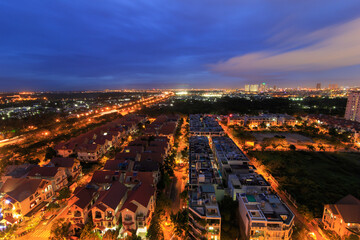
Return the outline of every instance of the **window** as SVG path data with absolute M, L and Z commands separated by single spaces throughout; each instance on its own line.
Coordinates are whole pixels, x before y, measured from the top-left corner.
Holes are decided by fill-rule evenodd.
M 74 217 L 81 217 L 82 216 L 81 212 L 77 210 L 77 211 L 74 212 Z
M 97 211 L 95 213 L 95 218 L 97 219 L 102 218 L 102 216 L 101 212 Z

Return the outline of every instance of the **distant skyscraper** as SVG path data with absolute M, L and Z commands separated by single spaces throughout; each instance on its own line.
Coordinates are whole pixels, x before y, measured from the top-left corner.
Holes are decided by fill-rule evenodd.
M 335 90 L 338 89 L 338 84 L 329 84 L 329 89 Z
M 345 119 L 355 121 L 360 122 L 360 92 L 353 92 L 349 93 L 346 109 L 345 115 Z
M 251 85 L 247 84 L 245 86 L 245 91 L 248 92 L 250 91 L 250 86 Z
M 321 83 L 317 83 L 316 86 L 316 90 L 321 90 Z
M 275 84 L 273 87 L 273 90 L 277 90 L 277 88 Z
M 259 85 L 257 84 L 254 84 L 250 85 L 250 91 L 253 92 L 258 92 L 259 90 Z
M 265 92 L 267 88 L 266 83 L 262 83 L 261 85 L 260 83 L 260 90 L 259 88 L 260 92 Z

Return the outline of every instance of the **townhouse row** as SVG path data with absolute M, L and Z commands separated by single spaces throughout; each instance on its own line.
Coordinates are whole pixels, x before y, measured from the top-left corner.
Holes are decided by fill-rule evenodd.
M 174 115 L 161 115 L 157 117 L 154 121 L 149 124 L 146 125 L 145 130 L 145 135 L 160 136 L 165 136 L 169 138 L 171 143 L 173 143 L 173 137 L 177 128 L 180 117 L 180 116 L 176 114 Z
M 116 154 L 115 158 L 107 161 L 102 169 L 94 172 L 90 181 L 87 185 L 77 188 L 74 192 L 69 202 L 68 220 L 72 223 L 72 229 L 74 234 L 79 233 L 88 221 L 93 221 L 95 230 L 102 234 L 109 230 L 116 229 L 120 224 L 119 238 L 123 239 L 134 233 L 143 239 L 145 239 L 154 211 L 156 203 L 156 186 L 160 178 L 160 167 L 169 153 L 171 148 L 170 137 L 158 134 L 153 135 L 145 134 L 130 142 L 121 152 Z
M 193 114 L 189 116 L 190 134 L 190 135 L 195 136 L 221 136 L 225 134 L 223 129 L 212 115 L 197 114 Z
M 225 194 L 229 195 L 238 202 L 240 228 L 243 238 L 252 240 L 259 239 L 291 239 L 293 224 L 294 226 L 294 215 L 288 207 L 272 190 L 269 183 L 260 175 L 256 173 L 256 168 L 249 164 L 249 160 L 246 156 L 230 138 L 226 136 L 216 136 L 217 130 L 214 135 L 210 132 L 207 136 L 192 136 L 189 140 L 189 195 L 190 225 L 192 230 L 191 235 L 194 239 L 220 239 L 221 227 L 221 217 L 217 202 L 221 201 Z
M 117 226 L 122 225 L 119 237 L 124 238 L 131 234 L 134 230 L 138 236 L 145 238 L 155 207 L 156 199 L 156 180 L 153 176 L 153 172 L 129 172 L 119 173 L 118 171 L 102 170 L 94 173 L 90 182 L 85 186 L 76 188 L 69 202 L 69 209 L 67 213 L 67 218 L 72 224 L 72 229 L 74 234 L 80 232 L 88 221 L 93 221 L 95 228 L 94 230 L 102 234 L 109 230 L 115 230 Z
M 250 126 L 249 127 L 251 128 L 264 126 L 268 127 L 275 126 L 284 126 L 282 125 L 294 126 L 297 122 L 296 118 L 292 116 L 285 114 L 262 114 L 257 116 L 253 116 L 234 114 L 230 114 L 227 118 L 228 125 Z
M 52 201 L 58 191 L 69 184 L 68 179 L 70 178 L 74 179 L 83 173 L 79 161 L 73 158 L 61 158 L 57 157 L 50 160 L 48 165 L 41 167 L 34 164 L 12 165 L 7 167 L 4 174 L 2 175 L 0 185 L 0 225 L 4 228 L 19 222 L 33 215 L 42 208 Z
M 137 129 L 139 123 L 143 123 L 147 120 L 147 116 L 132 114 L 130 114 L 120 118 L 96 128 L 86 133 L 73 138 L 66 142 L 62 142 L 56 145 L 55 148 L 59 156 L 66 157 L 71 156 L 76 154 L 78 159 L 81 161 L 94 162 L 98 161 L 111 147 L 118 147 L 121 142 L 121 139 L 126 137 Z
M 222 200 L 225 191 L 223 187 L 221 178 L 218 167 L 211 150 L 208 138 L 205 136 L 192 136 L 189 140 L 189 216 L 190 236 L 195 239 L 220 239 L 221 231 L 221 216 L 219 207 L 217 202 Z

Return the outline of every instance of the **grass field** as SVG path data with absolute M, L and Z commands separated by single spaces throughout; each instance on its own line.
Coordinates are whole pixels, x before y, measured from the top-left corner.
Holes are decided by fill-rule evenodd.
M 349 193 L 360 199 L 360 153 L 336 153 L 316 152 L 294 151 L 283 152 L 259 151 L 253 151 L 248 155 L 255 157 L 265 165 L 268 170 L 279 183 L 281 187 L 289 193 L 296 199 L 297 203 L 305 206 L 313 213 L 315 217 L 321 217 L 323 209 L 323 205 L 327 203 L 334 203 Z

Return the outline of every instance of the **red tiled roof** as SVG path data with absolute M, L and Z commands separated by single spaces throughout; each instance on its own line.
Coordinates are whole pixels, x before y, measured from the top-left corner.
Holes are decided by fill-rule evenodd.
M 335 207 L 346 223 L 360 223 L 360 200 L 351 195 L 347 195 L 347 196 L 338 201 L 336 204 L 334 204 Z
M 78 146 L 78 151 L 91 152 L 96 152 L 100 147 L 100 145 L 96 144 L 82 144 Z
M 134 153 L 132 152 L 140 153 L 144 151 L 144 147 L 142 146 L 128 146 L 124 148 L 123 152 L 126 153 Z
M 138 174 L 137 172 L 137 177 L 140 181 L 140 183 L 131 190 L 128 194 L 128 198 L 126 202 L 130 203 L 131 202 L 135 201 L 145 207 L 147 207 L 149 202 L 151 198 L 155 193 L 155 188 L 152 186 L 153 182 L 153 177 L 151 172 L 139 172 Z
M 93 183 L 97 183 L 102 184 L 107 183 L 111 183 L 118 180 L 118 176 L 119 177 L 116 171 L 100 170 L 96 170 L 98 171 L 95 171 L 90 182 Z
M 49 182 L 47 180 L 39 179 L 16 178 L 15 178 L 10 178 L 12 179 L 7 179 L 0 189 L 0 192 L 5 193 L 12 198 L 20 202 L 29 197 L 37 191 L 42 186 L 44 182 L 47 183 Z
M 177 124 L 174 122 L 171 122 L 163 124 L 159 132 L 159 134 L 166 135 L 173 135 L 176 129 Z
M 104 204 L 109 207 L 113 209 L 117 209 L 116 208 L 120 203 L 126 194 L 128 189 L 125 185 L 119 182 L 114 182 L 109 189 L 101 192 L 100 196 L 94 205 L 95 206 L 104 211 L 107 209 L 105 208 L 104 210 L 100 208 L 102 204 Z
M 131 202 L 126 201 L 121 210 L 126 209 L 127 209 L 135 213 L 138 207 L 138 206 L 134 204 Z
M 30 177 L 38 177 L 36 176 L 45 177 L 54 177 L 58 172 L 59 167 L 42 167 L 38 166 L 31 169 L 31 170 L 27 176 Z
M 73 167 L 74 163 L 75 163 L 75 159 L 73 158 L 53 157 L 55 158 L 52 158 L 50 162 L 53 163 L 55 167 L 60 167 L 69 168 Z
M 149 160 L 158 162 L 159 163 L 163 163 L 164 159 L 163 154 L 155 152 L 145 152 L 141 154 L 141 160 L 139 161 L 145 161 Z
M 116 160 L 109 160 L 105 163 L 104 170 L 109 170 L 113 171 L 122 170 L 127 170 L 131 164 L 132 161 L 123 159 L 118 159 Z
M 135 152 L 126 153 L 124 152 L 120 152 L 122 153 L 117 153 L 115 156 L 115 160 L 122 160 L 122 159 L 135 161 L 138 156 L 139 153 Z
M 97 193 L 97 189 L 98 188 L 86 186 L 88 187 L 79 187 L 75 189 L 74 194 L 80 200 L 77 200 L 74 204 L 83 209 L 88 205 L 89 205 L 93 198 L 94 198 L 96 191 Z
M 5 220 L 10 223 L 13 224 L 18 220 L 16 218 L 15 220 L 12 216 L 8 215 L 4 217 Z

